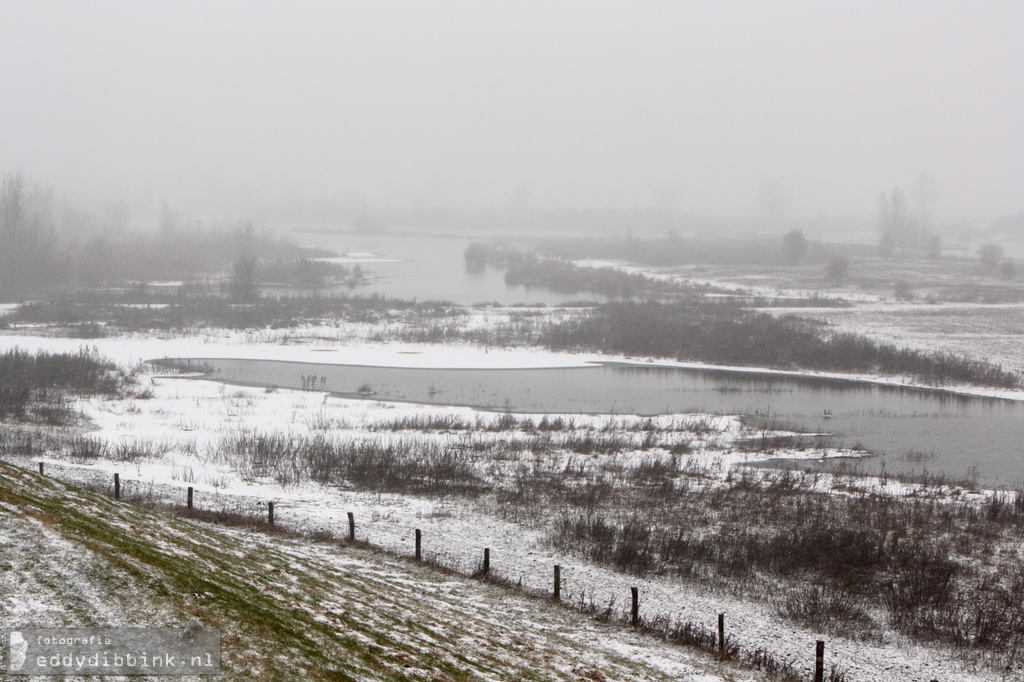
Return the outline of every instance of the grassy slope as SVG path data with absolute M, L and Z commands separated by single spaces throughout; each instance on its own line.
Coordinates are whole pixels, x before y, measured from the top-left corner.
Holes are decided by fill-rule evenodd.
M 193 617 L 222 631 L 225 679 L 429 679 L 434 680 L 667 679 L 666 675 L 642 664 L 633 646 L 680 661 L 671 678 L 711 680 L 760 677 L 748 672 L 739 673 L 706 658 L 594 622 L 572 612 L 509 594 L 500 588 L 441 573 L 359 549 L 338 547 L 236 529 L 214 527 L 141 508 L 0 463 L 0 618 L 7 627 L 173 626 Z

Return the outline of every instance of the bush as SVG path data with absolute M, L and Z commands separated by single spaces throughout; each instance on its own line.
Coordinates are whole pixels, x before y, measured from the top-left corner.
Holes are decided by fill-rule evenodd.
M 565 261 L 549 258 L 540 258 L 526 255 L 510 257 L 504 281 L 511 286 L 543 286 L 557 292 L 570 293 L 589 292 L 613 298 L 638 298 L 688 294 L 706 290 L 710 287 L 654 279 L 641 274 L 624 272 L 613 268 L 578 268 Z
M 928 353 L 877 342 L 856 334 L 830 333 L 818 324 L 792 316 L 777 317 L 767 313 L 747 311 L 733 304 L 647 303 L 619 302 L 604 304 L 587 314 L 548 324 L 539 333 L 538 344 L 557 350 L 583 350 L 740 366 L 761 366 L 785 369 L 813 369 L 844 372 L 910 375 L 926 383 L 957 382 L 1013 388 L 1020 386 L 1020 377 L 991 363 L 971 360 L 945 353 Z
M 854 595 L 838 588 L 814 585 L 792 587 L 784 596 L 775 602 L 775 610 L 780 615 L 804 626 L 819 631 L 841 632 L 871 624 L 871 620 Z
M 62 423 L 71 417 L 71 411 L 64 399 L 64 393 L 95 394 L 115 394 L 119 388 L 120 378 L 112 362 L 100 357 L 95 349 L 82 349 L 77 353 L 56 354 L 41 352 L 33 354 L 15 347 L 0 355 L 0 411 L 0 418 L 10 417 L 25 419 L 34 415 L 47 424 Z

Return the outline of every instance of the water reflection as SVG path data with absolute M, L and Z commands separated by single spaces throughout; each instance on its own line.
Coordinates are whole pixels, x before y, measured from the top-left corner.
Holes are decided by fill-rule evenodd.
M 937 391 L 822 378 L 803 378 L 720 370 L 705 370 L 608 364 L 584 368 L 479 370 L 473 369 L 415 369 L 240 360 L 203 360 L 215 369 L 213 378 L 249 384 L 301 388 L 311 375 L 328 391 L 351 396 L 529 412 L 664 414 L 668 413 L 707 412 L 748 415 L 790 425 L 811 433 L 833 433 L 838 444 L 863 447 L 878 455 L 864 467 L 877 472 L 883 463 L 889 473 L 932 471 L 963 478 L 976 470 L 983 485 L 1016 486 L 1024 482 L 1024 405 L 1014 401 L 970 397 Z

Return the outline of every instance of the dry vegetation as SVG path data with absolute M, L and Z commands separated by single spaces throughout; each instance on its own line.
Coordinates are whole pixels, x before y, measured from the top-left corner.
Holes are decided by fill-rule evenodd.
M 640 423 L 595 429 L 566 426 L 541 432 L 539 423 L 522 419 L 471 430 L 445 419 L 442 423 L 383 423 L 375 427 L 397 437 L 304 437 L 251 433 L 226 436 L 214 455 L 254 480 L 269 478 L 293 485 L 307 479 L 364 490 L 462 498 L 463 503 L 497 517 L 541 529 L 550 546 L 584 560 L 638 575 L 669 575 L 747 599 L 770 600 L 779 615 L 816 630 L 868 641 L 884 641 L 893 631 L 922 642 L 940 643 L 961 651 L 966 659 L 984 658 L 994 668 L 1017 668 L 1024 635 L 1024 581 L 1018 550 L 1024 531 L 1024 507 L 1020 493 L 995 494 L 984 499 L 923 486 L 911 487 L 912 494 L 887 494 L 851 481 L 820 474 L 738 469 L 725 474 L 705 458 L 684 454 L 718 436 L 709 422 L 695 421 L 670 430 Z M 688 624 L 649 620 L 648 627 L 668 633 Z M 690 643 L 700 644 L 698 624 L 689 623 Z M 581 603 L 581 608 L 602 612 L 600 605 Z M 622 617 L 608 610 L 604 619 Z
M 236 515 L 155 513 L 138 504 L 113 501 L 108 495 L 66 485 L 0 462 L 0 540 L 6 570 L 0 573 L 0 591 L 30 595 L 32 627 L 163 627 L 193 619 L 221 631 L 223 680 L 508 680 L 666 680 L 675 678 L 660 668 L 616 652 L 639 646 L 671 662 L 671 668 L 691 676 L 711 672 L 725 680 L 750 679 L 755 675 L 705 657 L 669 652 L 652 638 L 643 643 L 626 630 L 616 633 L 565 610 L 554 609 L 511 595 L 495 586 L 397 560 L 367 549 L 267 530 Z M 0 617 L 12 625 L 27 617 L 19 601 L 0 599 Z M 522 615 L 522 620 L 494 618 L 495 609 Z
M 236 472 L 243 480 L 293 486 L 315 483 L 353 490 L 444 498 L 498 518 L 539 528 L 548 547 L 627 573 L 676 579 L 749 600 L 768 601 L 778 616 L 813 629 L 876 644 L 898 636 L 947 647 L 989 670 L 1018 671 L 1024 666 L 1024 579 L 1019 548 L 1024 537 L 1024 499 L 1019 491 L 986 494 L 945 484 L 905 486 L 898 494 L 851 476 L 720 466 L 707 453 L 797 447 L 822 450 L 826 443 L 757 431 L 726 435 L 719 420 L 702 416 L 672 421 L 610 417 L 602 425 L 553 416 L 531 418 L 508 414 L 476 419 L 427 415 L 379 421 L 360 428 L 322 413 L 305 415 L 309 434 L 246 430 L 224 432 L 210 448 L 182 453 Z M 371 296 L 256 297 L 242 306 L 221 290 L 182 290 L 170 295 L 140 287 L 107 294 L 68 294 L 48 302 L 23 305 L 2 324 L 48 323 L 80 336 L 160 329 L 183 331 L 209 325 L 242 329 L 290 327 L 316 321 L 390 323 L 379 338 L 432 342 L 467 341 L 488 345 L 537 346 L 729 364 L 905 376 L 929 384 L 963 383 L 1018 389 L 1022 375 L 985 359 L 873 339 L 809 320 L 808 314 L 838 320 L 854 314 L 820 293 L 803 300 L 827 310 L 803 314 L 749 309 L 778 306 L 793 287 L 823 287 L 821 263 L 832 251 L 814 251 L 801 267 L 777 262 L 744 267 L 745 276 L 727 277 L 728 265 L 699 274 L 777 291 L 778 296 L 734 297 L 727 304 L 702 301 L 707 285 L 658 284 L 640 275 L 585 270 L 505 254 L 502 266 L 538 282 L 618 297 L 673 296 L 677 302 L 621 301 L 579 308 L 554 316 L 527 310 L 487 329 L 466 327 L 466 310 L 443 302 L 412 303 Z M 61 457 L 77 462 L 108 460 L 130 463 L 160 460 L 177 446 L 153 438 L 113 443 L 66 429 L 76 421 L 68 396 L 141 390 L 110 363 L 86 351 L 74 357 L 12 352 L 0 357 L 5 382 L 0 391 L 0 454 Z M 862 254 L 855 259 L 841 292 L 928 306 L 914 313 L 934 326 L 947 324 L 938 301 L 1018 303 L 1021 288 L 990 273 L 938 274 L 944 264 L 899 264 Z M 652 614 L 640 626 L 667 639 L 710 649 L 716 640 L 702 625 Z M 731 655 L 785 677 L 795 674 L 768 651 L 730 649 Z M 297 261 L 274 278 L 337 276 Z M 618 609 L 582 600 L 576 606 L 608 621 L 622 618 Z
M 350 489 L 444 498 L 495 517 L 536 528 L 553 549 L 630 574 L 668 576 L 749 600 L 770 601 L 779 616 L 818 630 L 865 641 L 884 642 L 894 632 L 919 641 L 942 644 L 993 667 L 1017 668 L 1024 635 L 1024 575 L 1020 568 L 1019 546 L 1024 534 L 1024 498 L 1017 492 L 978 495 L 961 488 L 908 486 L 897 494 L 851 476 L 724 466 L 715 456 L 742 446 L 755 452 L 800 444 L 817 452 L 828 445 L 820 440 L 773 436 L 755 423 L 736 434 L 727 419 L 704 416 L 580 418 L 499 414 L 469 418 L 443 414 L 394 417 L 358 425 L 322 412 L 306 415 L 307 434 L 232 429 L 190 454 L 206 467 L 228 467 L 244 480 L 294 488 L 313 483 Z M 62 457 L 82 463 L 104 459 L 127 463 L 157 461 L 180 445 L 142 438 L 114 442 L 79 435 L 18 452 L 22 456 Z M 644 626 L 666 637 L 708 648 L 700 625 L 647 614 Z M 47 384 L 53 357 L 18 355 L 20 374 Z M 606 619 L 620 619 L 619 611 L 582 601 L 578 606 Z M 106 368 L 102 359 L 62 358 L 76 366 Z M 756 652 L 736 650 L 734 656 L 752 663 Z M 770 652 L 760 652 L 761 664 L 770 665 Z

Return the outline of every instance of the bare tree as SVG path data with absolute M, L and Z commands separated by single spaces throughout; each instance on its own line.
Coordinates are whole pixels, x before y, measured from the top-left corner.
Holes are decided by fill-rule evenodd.
M 921 174 L 918 179 L 913 189 L 913 197 L 919 224 L 921 229 L 926 232 L 932 230 L 936 203 L 938 198 L 938 190 L 934 179 L 929 174 Z
M 888 196 L 883 192 L 879 198 L 879 221 L 881 233 L 880 249 L 883 256 L 890 257 L 896 252 L 903 259 L 916 242 L 916 224 L 911 212 L 905 195 L 899 187 L 894 187 Z
M 1004 257 L 1004 250 L 1002 246 L 994 244 L 985 244 L 980 247 L 978 251 L 982 272 L 986 274 L 992 274 L 997 270 Z
M 259 296 L 259 288 L 256 276 L 256 258 L 250 257 L 241 257 L 234 261 L 228 284 L 229 292 L 232 299 L 238 302 L 254 302 Z
M 23 228 L 26 220 L 31 193 L 28 180 L 20 173 L 6 175 L 0 187 L 0 228 L 5 247 L 12 243 Z
M 5 176 L 0 184 L 0 288 L 7 291 L 20 290 L 55 279 L 54 266 L 55 239 L 52 233 L 52 194 L 41 192 L 21 173 L 13 173 Z

